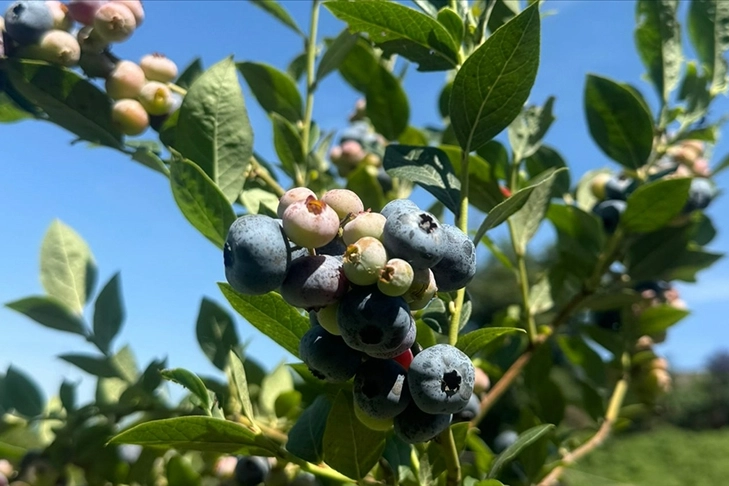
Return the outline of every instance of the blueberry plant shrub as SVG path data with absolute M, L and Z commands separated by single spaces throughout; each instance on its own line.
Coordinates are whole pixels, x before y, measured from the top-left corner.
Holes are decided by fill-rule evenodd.
M 160 360 L 139 368 L 130 346 L 113 346 L 125 314 L 118 274 L 97 291 L 95 258 L 81 236 L 58 220 L 50 226 L 41 247 L 41 278 L 46 294 L 21 298 L 5 305 L 48 328 L 78 335 L 96 350 L 59 356 L 98 379 L 94 399 L 80 404 L 73 384 L 64 382 L 55 398 L 45 404 L 32 379 L 13 365 L 0 377 L 0 484 L 311 485 L 315 484 L 496 485 L 559 484 L 561 473 L 637 415 L 649 411 L 672 383 L 667 364 L 652 348 L 688 313 L 672 282 L 696 282 L 696 274 L 722 256 L 707 249 L 716 231 L 705 210 L 719 192 L 712 179 L 729 163 L 709 164 L 720 121 L 709 117 L 712 100 L 726 92 L 729 4 L 716 0 L 692 0 L 679 23 L 676 0 L 638 0 L 635 43 L 659 102 L 654 114 L 638 88 L 595 74 L 586 76 L 583 93 L 585 120 L 594 142 L 615 164 L 588 172 L 574 184 L 558 150 L 541 143 L 554 119 L 554 97 L 539 105 L 526 105 L 540 60 L 540 3 L 498 0 L 312 1 L 310 26 L 303 30 L 275 0 L 254 3 L 303 37 L 305 48 L 284 72 L 260 62 L 223 59 L 205 70 L 198 59 L 180 73 L 174 61 L 153 53 L 137 61 L 123 59 L 123 44 L 144 22 L 144 9 L 140 1 L 19 1 L 10 3 L 0 24 L 0 121 L 11 122 L 34 118 L 60 125 L 78 140 L 114 149 L 168 178 L 174 199 L 190 224 L 221 250 L 222 296 L 245 320 L 291 353 L 293 361 L 268 373 L 245 355 L 228 308 L 203 298 L 195 327 L 199 343 L 222 377 L 203 377 Z M 477 248 L 483 245 L 517 279 L 517 302 L 482 323 L 472 320 Z M 322 79 L 335 73 L 363 96 L 339 136 L 323 132 L 313 119 Z M 404 66 L 445 73 L 445 86 L 431 97 L 443 116 L 440 128 L 411 125 L 408 97 L 401 84 Z M 270 117 L 277 161 L 266 161 L 257 153 L 238 74 Z M 527 245 L 544 223 L 557 230 L 552 260 L 536 274 L 528 267 Z M 346 24 L 336 38 L 320 39 L 316 31 L 322 7 Z M 167 380 L 189 392 L 175 404 L 161 390 Z M 407 199 L 416 184 L 433 196 L 426 208 Z M 494 241 L 490 231 L 503 224 L 508 230 L 508 247 Z M 685 61 L 681 36 L 686 35 L 698 59 Z M 154 132 L 157 140 L 135 138 Z

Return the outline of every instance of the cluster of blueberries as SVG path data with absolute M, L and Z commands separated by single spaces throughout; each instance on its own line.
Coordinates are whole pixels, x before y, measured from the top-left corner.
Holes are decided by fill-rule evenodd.
M 144 20 L 144 10 L 140 0 L 71 0 L 66 4 L 56 0 L 18 0 L 9 6 L 0 22 L 0 56 L 36 59 L 68 67 L 79 66 L 88 77 L 105 79 L 106 93 L 114 100 L 111 115 L 113 124 L 125 135 L 139 135 L 155 122 L 165 118 L 181 106 L 183 96 L 172 91 L 168 85 L 177 77 L 178 69 L 175 63 L 161 54 L 150 54 L 143 57 L 139 63 L 119 59 L 110 52 L 111 44 L 126 41 Z M 81 28 L 74 27 L 77 22 Z
M 436 296 L 436 291 L 447 292 L 463 288 L 474 277 L 476 270 L 476 251 L 468 236 L 454 226 L 440 223 L 437 218 L 406 199 L 391 200 L 379 213 L 364 210 L 363 203 L 354 192 L 344 189 L 329 190 L 319 199 L 309 188 L 290 189 L 280 199 L 277 213 L 280 219 L 252 214 L 241 216 L 231 225 L 224 248 L 225 274 L 230 285 L 239 292 L 256 295 L 278 290 L 287 304 L 308 310 L 312 326 L 300 342 L 299 355 L 317 378 L 330 382 L 345 382 L 353 378 L 355 411 L 359 419 L 370 428 L 387 431 L 394 425 L 395 433 L 406 442 L 415 443 L 430 440 L 446 428 L 457 414 L 474 405 L 474 367 L 467 355 L 453 346 L 442 343 L 422 350 L 416 342 L 416 323 L 410 311 L 424 308 Z
M 638 181 L 623 174 L 616 175 L 601 174 L 594 178 L 591 184 L 591 191 L 600 201 L 593 207 L 593 211 L 602 221 L 606 232 L 613 233 L 617 228 L 622 214 L 627 208 L 627 198 L 638 186 Z M 682 214 L 688 214 L 696 210 L 706 209 L 715 196 L 715 190 L 709 179 L 701 177 L 696 177 L 691 180 L 688 198 Z
M 391 190 L 394 183 L 382 165 L 382 156 L 387 141 L 380 135 L 375 132 L 367 121 L 358 119 L 340 132 L 338 144 L 333 146 L 329 153 L 329 159 L 337 169 L 338 174 L 342 177 L 346 177 L 363 165 L 370 169 L 385 193 Z

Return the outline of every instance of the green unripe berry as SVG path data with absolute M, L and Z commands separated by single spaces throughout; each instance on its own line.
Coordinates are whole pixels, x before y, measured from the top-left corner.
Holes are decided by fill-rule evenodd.
M 80 57 L 80 47 L 75 37 L 71 34 L 62 30 L 51 30 L 42 35 L 38 43 L 33 45 L 23 47 L 20 51 L 21 57 L 43 60 L 47 62 L 64 66 L 71 67 L 78 64 Z
M 381 240 L 385 224 L 387 220 L 383 214 L 371 212 L 363 212 L 344 225 L 342 237 L 344 242 L 348 245 L 353 243 L 364 237 L 369 236 Z
M 606 196 L 605 187 L 606 183 L 611 179 L 611 175 L 607 173 L 598 173 L 590 182 L 590 189 L 592 193 L 596 198 L 600 200 L 604 200 Z
M 401 296 L 405 294 L 411 287 L 413 280 L 414 272 L 410 264 L 406 261 L 398 258 L 389 259 L 381 271 L 377 283 L 378 288 L 383 294 L 394 297 Z
M 356 193 L 347 189 L 333 189 L 328 191 L 322 196 L 321 200 L 325 202 L 336 211 L 341 221 L 351 215 L 354 216 L 364 211 L 364 204 Z
M 174 104 L 174 100 L 171 92 L 168 86 L 162 83 L 155 81 L 149 81 L 142 87 L 138 99 L 145 109 L 151 115 L 164 115 L 170 113 Z
M 394 421 L 395 420 L 391 418 L 387 419 L 382 419 L 374 418 L 366 414 L 358 405 L 355 400 L 354 405 L 354 409 L 355 415 L 360 422 L 367 427 L 372 430 L 381 431 L 388 431 L 392 429 Z
M 335 303 L 322 308 L 316 312 L 317 322 L 327 331 L 333 335 L 342 335 L 338 325 L 337 317 L 337 313 L 339 305 L 339 301 Z
M 135 99 L 139 97 L 142 89 L 146 83 L 146 79 L 143 71 L 137 64 L 131 61 L 121 60 L 116 66 L 106 81 L 106 89 L 107 93 L 111 98 L 116 100 L 123 99 Z
M 100 36 L 107 41 L 117 43 L 127 40 L 132 34 L 137 26 L 135 17 L 130 8 L 121 3 L 106 3 L 99 8 L 94 18 L 93 26 Z
M 177 65 L 171 60 L 163 55 L 158 53 L 143 56 L 139 63 L 147 78 L 152 81 L 158 81 L 164 83 L 172 82 L 177 77 L 178 71 Z
M 117 129 L 122 133 L 126 135 L 138 135 L 144 132 L 149 127 L 149 117 L 145 109 L 137 100 L 129 99 L 123 99 L 115 102 L 112 108 L 112 122 Z
M 365 286 L 375 284 L 379 278 L 380 272 L 387 262 L 387 253 L 382 243 L 378 240 L 371 237 L 363 237 L 355 243 L 347 247 L 343 260 L 343 269 L 346 276 L 349 281 L 357 285 Z

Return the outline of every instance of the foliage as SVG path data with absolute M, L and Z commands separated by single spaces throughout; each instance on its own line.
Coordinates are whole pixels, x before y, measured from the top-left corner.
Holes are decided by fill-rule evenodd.
M 196 60 L 170 86 L 183 96 L 180 106 L 152 124 L 160 141 L 139 141 L 123 135 L 111 117 L 109 95 L 79 72 L 42 61 L 21 58 L 6 41 L 8 57 L 0 57 L 0 120 L 11 123 L 27 117 L 52 121 L 82 140 L 113 149 L 166 176 L 180 212 L 201 235 L 222 250 L 231 223 L 241 214 L 275 215 L 279 198 L 289 186 L 307 186 L 318 194 L 342 186 L 357 192 L 374 212 L 394 198 L 407 198 L 416 184 L 432 195 L 430 212 L 453 218 L 457 226 L 487 248 L 501 268 L 490 267 L 466 290 L 440 293 L 425 309 L 413 311 L 420 346 L 448 343 L 465 351 L 481 372 L 478 413 L 466 423 L 454 423 L 434 440 L 410 446 L 389 431 L 373 430 L 361 422 L 352 405 L 351 384 L 322 383 L 298 360 L 268 372 L 245 356 L 230 308 L 296 358 L 310 319 L 276 292 L 244 296 L 222 281 L 218 286 L 228 305 L 202 298 L 196 328 L 198 342 L 221 376 L 204 377 L 161 360 L 140 367 L 130 346 L 114 342 L 124 322 L 123 281 L 118 273 L 99 289 L 95 257 L 80 235 L 57 220 L 43 239 L 40 272 L 45 294 L 20 298 L 5 305 L 48 329 L 75 334 L 97 349 L 59 356 L 98 380 L 94 399 L 80 404 L 69 382 L 47 401 L 32 379 L 13 365 L 0 376 L 0 456 L 9 458 L 25 481 L 40 467 L 75 484 L 157 484 L 160 477 L 172 484 L 200 484 L 225 480 L 219 466 L 230 455 L 266 456 L 287 481 L 304 471 L 329 484 L 554 484 L 562 472 L 640 410 L 651 409 L 670 386 L 670 374 L 652 346 L 688 314 L 671 281 L 691 281 L 723 255 L 707 249 L 717 231 L 704 210 L 716 193 L 711 177 L 728 165 L 709 167 L 707 157 L 721 120 L 710 119 L 710 102 L 728 89 L 725 55 L 729 12 L 719 0 L 693 0 L 682 30 L 675 1 L 637 1 L 636 46 L 661 103 L 653 114 L 638 88 L 594 73 L 586 76 L 583 97 L 586 124 L 594 142 L 617 166 L 590 172 L 575 183 L 558 149 L 542 143 L 560 105 L 550 96 L 543 105 L 526 105 L 540 62 L 540 2 L 415 0 L 416 8 L 391 1 L 312 2 L 312 30 L 304 33 L 281 4 L 268 0 L 255 3 L 306 40 L 287 73 L 267 64 L 226 58 L 205 69 Z M 321 132 L 314 121 L 313 104 L 321 79 L 335 72 L 365 99 L 351 119 L 358 143 Z M 401 73 L 412 64 L 420 71 L 444 71 L 445 88 L 433 96 L 443 116 L 440 128 L 415 127 Z M 277 162 L 267 162 L 259 156 L 238 73 L 271 119 Z M 509 274 L 503 305 L 475 305 L 487 279 Z M 336 39 L 318 39 L 317 18 L 322 5 L 347 25 Z M 554 246 L 541 258 L 526 251 L 541 226 L 548 224 L 557 231 Z M 185 388 L 187 395 L 177 404 L 160 392 L 165 379 Z M 685 63 L 678 38 L 685 29 L 700 59 Z M 497 245 L 490 232 L 503 224 L 510 238 Z M 144 446 L 130 455 L 128 445 Z

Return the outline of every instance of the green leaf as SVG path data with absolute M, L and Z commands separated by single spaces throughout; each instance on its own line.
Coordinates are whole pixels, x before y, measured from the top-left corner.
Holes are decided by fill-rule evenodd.
M 88 246 L 79 234 L 59 220 L 54 220 L 45 234 L 41 248 L 41 282 L 46 292 L 73 311 L 80 315 L 83 310 L 95 281 L 96 269 L 93 257 Z
M 120 274 L 118 273 L 112 277 L 99 294 L 95 303 L 93 322 L 94 341 L 104 353 L 108 353 L 110 344 L 121 328 L 125 317 L 125 312 L 121 294 L 120 279 Z
M 404 179 L 417 183 L 434 196 L 456 215 L 459 213 L 460 193 L 460 182 L 456 176 L 448 155 L 438 148 L 430 147 L 419 147 L 393 144 L 386 147 L 383 165 L 390 176 Z
M 431 474 L 433 478 L 439 477 L 447 468 L 445 457 L 448 453 L 442 444 L 435 440 L 429 442 L 427 446 L 427 453 L 431 468 Z M 469 422 L 455 423 L 451 427 L 456 453 L 460 456 L 464 449 L 466 444 L 466 440 L 470 426 Z
M 709 252 L 698 249 L 688 249 L 676 259 L 674 260 L 672 265 L 666 276 L 668 280 L 676 279 L 688 282 L 695 282 L 697 272 L 710 266 L 723 257 L 724 253 L 717 253 Z
M 662 278 L 667 271 L 674 267 L 678 256 L 683 254 L 686 250 L 689 238 L 688 231 L 684 228 L 676 228 L 668 227 L 652 233 L 645 234 L 638 238 L 630 245 L 625 262 L 631 278 L 637 281 L 644 280 Z
M 509 126 L 508 131 L 509 140 L 514 154 L 514 159 L 518 161 L 524 160 L 534 154 L 540 147 L 543 139 L 552 123 L 555 119 L 553 112 L 554 97 L 550 96 L 543 106 L 530 106 L 525 108 L 514 120 Z
M 464 63 L 455 78 L 450 99 L 450 119 L 459 143 L 466 152 L 477 150 L 509 125 L 521 111 L 535 80 L 539 62 L 540 36 L 540 21 L 538 4 L 533 4 L 490 36 Z
M 636 232 L 649 232 L 658 230 L 680 214 L 688 198 L 689 187 L 691 182 L 691 178 L 677 178 L 660 180 L 641 186 L 628 197 L 626 210 L 621 217 L 621 224 L 627 231 Z
M 495 459 L 488 474 L 488 478 L 494 478 L 504 466 L 513 460 L 525 449 L 556 427 L 552 424 L 543 424 L 531 428 L 520 434 L 517 440 L 501 453 Z
M 21 95 L 43 110 L 50 121 L 73 133 L 83 140 L 121 150 L 123 146 L 121 133 L 113 127 L 111 113 L 112 102 L 108 96 L 96 86 L 74 71 L 40 61 L 20 60 L 7 60 L 6 71 L 14 89 Z
M 629 169 L 638 169 L 646 163 L 651 151 L 653 142 L 653 123 L 651 115 L 631 89 L 609 79 L 595 75 L 588 75 L 584 95 L 584 104 L 590 133 L 593 139 L 606 155 Z
M 560 153 L 554 149 L 545 145 L 541 145 L 534 153 L 525 160 L 526 169 L 530 178 L 534 178 L 545 171 L 551 168 L 557 169 L 567 167 L 567 165 Z M 553 197 L 561 197 L 566 193 L 570 191 L 571 183 L 570 175 L 569 171 L 563 171 L 555 176 L 552 193 Z
M 65 380 L 61 385 L 59 393 L 59 397 L 63 406 L 68 413 L 76 409 L 76 388 L 79 383 L 72 383 Z
M 366 93 L 372 74 L 380 69 L 379 63 L 374 53 L 372 46 L 364 39 L 359 37 L 339 67 L 339 72 L 347 83 L 354 89 L 362 93 Z
M 196 334 L 198 342 L 203 352 L 218 369 L 225 370 L 230 350 L 238 346 L 239 340 L 232 315 L 211 299 L 203 298 L 201 302 L 196 325 Z
M 463 41 L 465 30 L 464 21 L 455 10 L 448 8 L 444 8 L 437 12 L 437 20 L 450 34 L 454 41 L 456 46 L 459 46 Z
M 717 0 L 692 0 L 689 7 L 687 27 L 690 40 L 705 71 L 706 78 L 710 79 L 710 86 L 709 90 L 712 97 L 727 90 L 727 62 L 723 54 L 729 47 L 729 3 Z
M 192 85 L 194 81 L 198 78 L 204 73 L 204 69 L 200 58 L 196 58 L 184 69 L 175 82 L 176 85 L 182 88 L 187 90 Z
M 530 306 L 529 311 L 531 315 L 536 315 L 550 310 L 554 306 L 554 302 L 552 298 L 552 290 L 549 278 L 546 275 L 541 278 L 530 288 L 529 295 L 529 302 Z
M 664 304 L 646 309 L 641 313 L 634 327 L 631 327 L 632 334 L 637 337 L 645 335 L 654 335 L 662 332 L 674 325 L 684 318 L 689 315 L 689 311 L 676 308 L 668 304 Z
M 711 171 L 711 175 L 715 176 L 722 172 L 728 168 L 729 168 L 729 155 L 728 153 Z
M 2 381 L 3 389 L 3 404 L 15 410 L 20 414 L 27 417 L 34 417 L 43 413 L 45 400 L 39 387 L 28 375 L 11 365 L 10 364 Z
M 493 176 L 493 169 L 488 162 L 479 155 L 469 154 L 468 173 L 469 171 L 469 203 L 478 209 L 484 212 L 489 212 L 504 199 L 499 186 L 498 182 Z M 460 147 L 453 145 L 441 145 L 439 148 L 447 154 L 452 165 L 456 177 L 460 181 L 461 173 L 462 151 Z
M 101 355 L 96 356 L 80 354 L 64 354 L 58 356 L 58 358 L 69 363 L 94 376 L 105 378 L 122 378 L 120 372 L 107 356 Z
M 310 406 L 306 408 L 288 434 L 288 440 L 286 444 L 286 449 L 294 455 L 304 460 L 314 463 L 320 463 L 323 459 L 323 438 L 327 421 L 332 405 L 324 395 L 319 395 Z
M 0 123 L 11 123 L 27 119 L 32 118 L 30 114 L 18 107 L 6 93 L 0 91 Z
M 286 10 L 279 3 L 274 0 L 253 0 L 252 3 L 271 15 L 298 34 L 304 37 L 304 35 L 294 20 Z
M 273 136 L 274 146 L 282 168 L 287 175 L 293 179 L 299 170 L 298 168 L 304 161 L 306 157 L 301 137 L 295 126 L 287 120 L 279 115 L 274 113 L 271 117 L 273 126 Z
M 203 73 L 190 87 L 180 108 L 176 128 L 174 148 L 186 158 L 198 165 L 220 189 L 230 203 L 236 200 L 242 188 L 253 151 L 253 135 L 234 63 L 230 57 L 216 64 Z
M 222 249 L 224 245 L 228 230 L 236 217 L 230 204 L 223 193 L 210 177 L 197 165 L 189 160 L 176 158 L 171 161 L 170 168 L 170 180 L 172 193 L 177 204 L 186 219 L 204 236 L 217 246 Z
M 353 403 L 351 392 L 341 391 L 337 396 L 333 404 L 327 420 L 323 438 L 323 447 L 324 459 L 328 465 L 349 477 L 358 480 L 364 478 L 375 465 L 384 450 L 387 433 L 370 429 L 361 423 L 354 414 Z
M 201 379 L 195 374 L 183 368 L 162 370 L 160 373 L 163 378 L 176 383 L 182 386 L 188 390 L 196 397 L 200 400 L 200 405 L 202 409 L 209 413 L 212 407 L 207 388 Z
M 134 383 L 137 379 L 139 375 L 139 371 L 137 365 L 134 355 L 129 345 L 125 345 L 114 355 L 110 357 L 110 361 L 119 371 L 119 376 L 128 383 Z
M 170 457 L 166 464 L 166 477 L 168 482 L 177 486 L 200 486 L 201 482 L 200 476 L 194 468 L 189 459 L 182 456 L 177 455 Z
M 328 46 L 321 58 L 317 67 L 315 78 L 315 86 L 319 84 L 327 75 L 339 68 L 354 47 L 360 36 L 351 33 L 345 28 Z
M 637 26 L 635 33 L 635 40 L 638 52 L 651 80 L 658 92 L 663 104 L 667 102 L 670 93 L 677 85 L 681 69 L 682 57 L 680 36 L 681 32 L 680 25 L 676 16 L 678 0 L 639 0 L 636 4 Z
M 396 140 L 406 129 L 408 125 L 410 110 L 407 96 L 399 80 L 383 66 L 377 64 L 376 69 L 370 73 L 364 94 L 366 103 L 366 114 L 377 132 L 381 134 L 388 140 Z
M 134 152 L 131 156 L 132 160 L 136 161 L 149 168 L 166 176 L 169 176 L 169 170 L 161 158 L 148 147 L 139 146 L 136 147 Z
M 287 366 L 281 363 L 277 368 L 264 378 L 261 384 L 261 390 L 259 396 L 259 404 L 263 412 L 275 416 L 275 403 L 277 398 L 283 393 L 293 390 L 294 385 L 292 376 Z
M 711 97 L 708 84 L 709 80 L 704 76 L 699 74 L 696 62 L 692 61 L 687 63 L 683 79 L 678 94 L 678 100 L 685 102 L 684 113 L 680 115 L 679 119 L 686 126 L 701 119 L 706 113 L 711 102 Z
M 186 416 L 145 422 L 130 428 L 113 437 L 108 444 L 134 444 L 150 447 L 167 449 L 172 448 L 182 451 L 190 450 L 207 452 L 272 455 L 260 447 L 258 443 L 265 443 L 251 431 L 243 426 L 230 421 L 210 417 L 196 416 Z
M 641 295 L 633 290 L 629 289 L 622 289 L 616 292 L 596 293 L 591 295 L 582 301 L 581 307 L 597 311 L 602 311 L 616 309 L 620 309 L 641 301 L 642 299 Z
M 365 208 L 377 212 L 381 210 L 387 202 L 382 186 L 377 179 L 378 169 L 370 164 L 362 163 L 355 170 L 348 174 L 346 188 L 353 191 L 359 195 Z
M 261 63 L 247 62 L 241 62 L 236 65 L 243 76 L 257 100 L 267 113 L 277 113 L 289 121 L 295 123 L 303 118 L 302 99 L 295 82 L 289 75 L 280 71 L 272 66 Z
M 518 328 L 496 327 L 486 327 L 468 333 L 460 337 L 456 345 L 456 347 L 462 351 L 470 357 L 474 355 L 492 341 L 508 333 L 526 332 L 522 329 Z
M 557 343 L 564 354 L 571 363 L 582 368 L 593 385 L 604 386 L 606 379 L 606 366 L 599 354 L 585 342 L 583 338 L 578 335 L 559 335 L 557 338 Z
M 279 294 L 273 293 L 257 296 L 244 295 L 237 292 L 225 283 L 217 284 L 226 298 L 233 308 L 252 325 L 292 354 L 298 358 L 298 349 L 300 340 L 310 327 L 309 320 L 301 315 L 296 309 L 286 303 Z
M 452 69 L 459 64 L 458 53 L 459 49 L 451 35 L 438 21 L 427 15 L 394 2 L 340 2 L 331 1 L 323 3 L 336 17 L 348 23 L 352 32 L 366 32 L 372 41 L 384 51 L 386 58 L 393 53 L 401 55 L 411 61 L 419 64 L 418 71 L 435 71 Z
M 32 319 L 43 326 L 62 331 L 75 333 L 84 336 L 86 335 L 85 325 L 82 319 L 77 315 L 70 311 L 68 307 L 54 298 L 46 296 L 33 296 L 14 301 L 6 304 L 6 307 L 21 313 Z
M 228 354 L 228 358 L 226 372 L 228 376 L 229 383 L 241 405 L 242 411 L 244 416 L 254 423 L 254 416 L 253 409 L 249 392 L 247 379 L 243 361 L 234 349 L 231 349 Z

